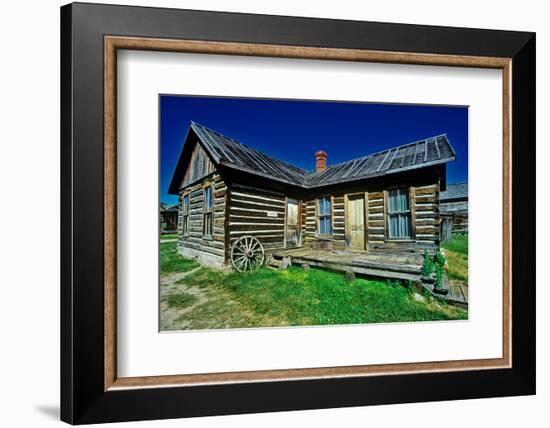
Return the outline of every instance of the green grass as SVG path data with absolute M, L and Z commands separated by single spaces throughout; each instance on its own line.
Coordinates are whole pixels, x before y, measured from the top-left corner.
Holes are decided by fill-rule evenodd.
M 283 271 L 276 271 L 264 269 L 251 273 L 231 273 L 226 275 L 204 268 L 180 281 L 190 287 L 196 287 L 206 291 L 212 297 L 207 303 L 197 306 L 182 317 L 191 328 L 264 327 L 289 325 L 293 326 L 324 325 L 463 319 L 467 319 L 467 311 L 452 306 L 430 301 L 416 302 L 412 293 L 402 286 L 390 286 L 381 281 L 358 279 L 349 284 L 341 274 L 314 269 L 309 270 L 293 267 Z
M 161 275 L 170 273 L 187 271 L 199 266 L 196 261 L 184 258 L 179 255 L 177 251 L 175 241 L 170 243 L 160 243 L 160 271 Z
M 452 236 L 451 241 L 442 245 L 443 249 L 451 251 L 462 254 L 468 256 L 468 234 L 458 234 L 454 233 Z
M 195 303 L 198 300 L 196 296 L 186 293 L 179 292 L 181 293 L 174 294 L 170 294 L 166 300 L 168 306 L 173 308 L 175 307 L 179 308 L 183 308 Z
M 468 283 L 468 234 L 453 234 L 450 242 L 441 245 L 444 250 L 445 248 L 445 256 L 447 260 L 448 268 L 448 275 L 450 279 L 454 279 Z
M 161 288 L 164 313 L 161 309 L 161 324 L 163 330 L 192 329 L 213 329 L 259 327 L 327 325 L 467 319 L 467 310 L 438 302 L 427 297 L 423 303 L 415 301 L 413 292 L 395 282 L 390 284 L 382 281 L 361 278 L 349 283 L 342 274 L 315 269 L 305 270 L 294 266 L 282 272 L 264 268 L 252 273 L 240 273 L 234 272 L 227 274 L 204 267 Z M 161 276 L 170 273 L 188 271 L 198 266 L 197 262 L 183 258 L 177 253 L 175 243 L 161 244 Z
M 277 318 L 282 317 L 288 320 L 290 325 L 316 325 L 366 323 L 447 319 L 451 319 L 454 314 L 432 308 L 425 304 L 413 301 L 411 292 L 400 286 L 392 287 L 381 281 L 362 279 L 358 279 L 350 283 L 346 282 L 345 277 L 341 274 L 314 269 L 308 270 L 293 268 L 279 272 L 264 269 L 258 272 L 246 275 L 232 274 L 225 279 L 224 285 L 236 295 L 238 300 L 243 302 L 255 312 Z
M 280 322 L 276 324 L 265 321 L 265 318 L 260 317 L 256 314 L 251 313 L 248 309 L 233 299 L 231 295 L 219 289 L 214 289 L 206 291 L 206 302 L 198 305 L 189 306 L 189 311 L 185 312 L 176 319 L 175 327 L 184 326 L 184 329 L 192 329 L 196 330 L 203 329 L 241 328 L 265 326 L 282 325 Z
M 177 234 L 161 234 L 160 239 L 162 240 L 173 239 L 177 239 Z
M 225 275 L 220 271 L 215 270 L 203 267 L 193 274 L 192 276 L 183 278 L 175 282 L 178 284 L 187 284 L 191 283 L 195 286 L 199 288 L 206 288 L 214 284 L 223 283 Z

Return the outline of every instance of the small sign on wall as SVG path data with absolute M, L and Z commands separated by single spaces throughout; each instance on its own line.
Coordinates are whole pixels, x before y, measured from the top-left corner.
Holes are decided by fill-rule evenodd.
M 267 217 L 278 217 L 278 213 L 274 211 L 267 211 Z

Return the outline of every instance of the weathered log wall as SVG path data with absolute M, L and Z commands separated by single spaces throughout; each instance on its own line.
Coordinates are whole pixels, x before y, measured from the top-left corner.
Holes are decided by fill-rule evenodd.
M 178 248 L 183 256 L 197 258 L 201 263 L 215 267 L 223 267 L 225 263 L 225 236 L 226 202 L 227 186 L 219 174 L 214 173 L 203 180 L 188 187 L 184 187 L 180 192 L 178 208 Z M 204 197 L 204 186 L 213 185 L 213 236 L 204 236 L 203 231 Z M 183 235 L 183 199 L 185 195 L 190 195 L 189 226 L 188 234 Z
M 453 233 L 468 233 L 468 213 L 466 212 L 455 212 L 453 215 L 453 227 L 452 229 Z
M 213 172 L 200 181 L 183 188 L 180 195 L 178 226 L 179 248 L 184 256 L 197 257 L 202 263 L 219 267 L 230 266 L 230 248 L 236 240 L 246 235 L 257 237 L 268 253 L 285 247 L 286 197 L 301 200 L 301 246 L 313 248 L 339 250 L 347 249 L 351 241 L 349 226 L 346 221 L 347 195 L 364 194 L 365 214 L 365 251 L 406 251 L 421 252 L 425 249 L 432 250 L 439 248 L 440 239 L 439 186 L 437 177 L 420 176 L 409 189 L 412 235 L 411 239 L 399 241 L 388 239 L 387 190 L 402 183 L 412 183 L 408 176 L 401 181 L 371 183 L 352 186 L 340 186 L 317 194 L 274 188 L 259 181 L 253 183 L 224 175 L 226 182 L 218 172 Z M 328 195 L 331 199 L 331 212 L 332 234 L 328 236 L 317 236 L 317 197 Z M 213 235 L 208 237 L 203 236 L 204 186 L 210 182 L 214 187 L 214 198 Z M 182 208 L 183 198 L 188 193 L 190 198 L 189 233 L 184 236 L 182 232 Z
M 441 214 L 451 218 L 452 220 L 452 233 L 468 233 L 468 201 L 466 200 L 459 201 L 441 202 L 440 206 Z
M 331 201 L 331 215 L 332 233 L 330 237 L 319 237 L 317 233 L 318 222 L 317 221 L 317 198 L 307 200 L 302 203 L 302 227 L 303 245 L 308 246 L 313 248 L 341 250 L 345 249 L 345 200 L 343 191 L 330 193 Z
M 431 249 L 438 248 L 440 240 L 439 231 L 440 216 L 439 209 L 439 183 L 414 188 L 415 197 L 414 198 L 413 225 L 415 225 L 415 239 L 419 249 Z
M 367 193 L 367 205 L 366 209 L 367 221 L 367 248 L 370 250 L 375 250 L 383 247 L 385 243 L 386 233 L 385 202 L 385 196 L 384 191 L 372 191 Z
M 285 220 L 286 201 L 285 194 L 252 186 L 232 182 L 228 204 L 228 220 L 227 258 L 229 262 L 229 253 L 234 241 L 245 235 L 252 235 L 260 241 L 267 252 L 277 249 L 284 248 Z
M 355 189 L 349 193 L 345 191 L 335 191 L 331 192 L 332 236 L 317 236 L 317 197 L 302 202 L 302 222 L 303 244 L 308 247 L 339 250 L 347 248 L 350 242 L 350 232 L 346 223 L 346 195 L 362 193 L 365 197 L 365 251 L 403 250 L 418 251 L 437 249 L 439 245 L 439 188 L 438 183 L 409 187 L 409 192 L 411 215 L 412 236 L 410 240 L 399 241 L 388 240 L 387 224 L 387 191 L 382 188 L 360 192 Z

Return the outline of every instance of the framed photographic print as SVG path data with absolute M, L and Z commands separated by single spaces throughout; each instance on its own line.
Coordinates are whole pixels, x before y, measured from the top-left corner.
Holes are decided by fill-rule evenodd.
M 61 8 L 62 95 L 62 295 L 61 308 L 62 420 L 74 424 L 535 394 L 535 170 L 535 35 L 531 33 L 71 3 Z

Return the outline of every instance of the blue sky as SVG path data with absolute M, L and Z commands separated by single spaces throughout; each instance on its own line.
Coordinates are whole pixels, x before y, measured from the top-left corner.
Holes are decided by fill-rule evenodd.
M 272 156 L 309 170 L 314 170 L 314 152 L 321 149 L 328 153 L 327 165 L 338 163 L 395 146 L 446 133 L 457 154 L 457 160 L 447 164 L 447 183 L 466 182 L 468 175 L 468 108 L 461 106 L 437 106 L 290 100 L 176 96 L 162 95 L 160 99 L 160 196 L 163 203 L 177 203 L 177 196 L 168 195 L 167 191 L 179 156 L 190 121 L 195 121 Z

